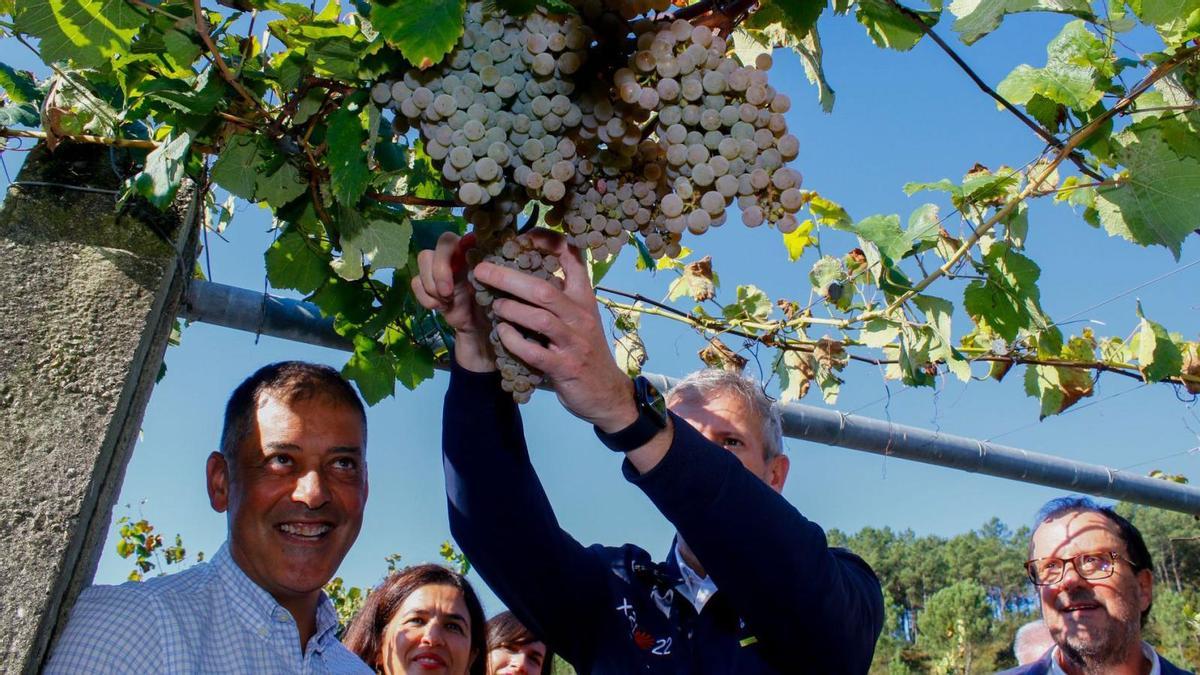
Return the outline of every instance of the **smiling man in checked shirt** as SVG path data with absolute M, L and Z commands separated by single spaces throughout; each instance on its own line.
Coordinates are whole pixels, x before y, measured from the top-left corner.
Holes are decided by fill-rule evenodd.
M 368 492 L 366 458 L 366 420 L 362 403 L 350 385 L 332 368 L 300 362 L 282 362 L 262 368 L 236 388 L 227 405 L 220 452 L 213 452 L 207 460 L 207 487 L 213 509 L 228 514 L 229 538 L 213 558 L 184 572 L 139 583 L 91 587 L 83 592 L 45 672 L 50 673 L 371 673 L 370 669 L 337 641 L 337 614 L 322 590 L 357 537 Z

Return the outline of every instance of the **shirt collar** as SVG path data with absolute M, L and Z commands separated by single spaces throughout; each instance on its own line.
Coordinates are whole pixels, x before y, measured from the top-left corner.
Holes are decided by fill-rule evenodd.
M 289 611 L 280 605 L 271 594 L 249 578 L 232 557 L 227 540 L 210 560 L 219 577 L 223 594 L 229 606 L 253 631 L 261 633 L 261 629 L 270 627 L 278 623 L 294 626 L 295 622 Z M 316 630 L 309 644 L 314 651 L 320 653 L 327 647 L 330 640 L 336 640 L 336 631 L 339 625 L 336 612 L 330 599 L 322 590 L 316 612 Z
M 1144 656 L 1149 659 L 1152 665 L 1149 675 L 1161 675 L 1161 663 L 1160 658 L 1155 650 L 1147 643 L 1142 641 L 1142 651 Z M 1060 666 L 1058 660 L 1058 652 L 1059 648 L 1056 645 L 1051 652 L 1050 665 L 1050 675 L 1067 675 Z
M 698 614 L 717 591 L 717 587 L 711 577 L 702 577 L 688 565 L 681 553 L 677 539 L 674 548 L 673 553 L 683 581 L 681 591 L 693 606 Z

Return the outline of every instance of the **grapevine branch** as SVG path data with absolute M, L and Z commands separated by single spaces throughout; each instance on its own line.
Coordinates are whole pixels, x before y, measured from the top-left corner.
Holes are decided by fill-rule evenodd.
M 1046 142 L 1058 150 L 1064 146 L 1064 142 L 1023 113 L 1013 104 L 985 83 L 971 67 L 927 24 L 911 9 L 900 4 L 894 0 L 886 1 L 913 23 L 953 60 L 981 91 L 993 99 Z M 1082 155 L 1073 149 L 1068 155 L 1082 173 L 1097 181 L 1105 181 L 1104 176 L 1087 166 Z
M 206 48 L 212 53 L 215 65 L 224 79 L 252 106 L 263 112 L 262 104 L 243 86 L 239 80 L 229 69 L 221 53 L 213 41 L 209 31 L 209 27 L 200 0 L 193 0 L 193 12 L 195 17 L 197 31 Z
M 783 322 L 769 323 L 741 322 L 743 327 L 771 329 L 762 335 L 736 329 L 733 324 L 690 314 L 640 295 L 598 286 L 595 290 L 632 299 L 649 306 L 622 303 L 601 297 L 596 298 L 601 304 L 611 309 L 661 317 L 685 324 L 697 330 L 735 336 L 785 350 L 812 353 L 821 341 L 778 337 L 775 332 L 783 326 Z M 963 347 L 958 350 L 965 353 L 979 352 L 970 362 L 992 362 L 1016 365 L 1057 367 L 1084 369 L 1111 373 L 1144 382 L 1144 378 L 1135 365 L 1100 361 L 1074 361 L 1066 359 L 1049 359 L 1018 355 L 1001 355 L 989 354 L 982 348 Z M 846 357 L 854 361 L 876 366 L 895 365 L 900 359 L 879 359 L 846 352 Z M 1164 377 L 1163 382 L 1183 385 L 1200 383 L 1200 377 L 1186 374 Z M 852 340 L 837 340 L 844 347 L 863 346 L 859 342 Z M 805 319 L 804 323 L 829 324 L 838 322 L 819 319 Z M 944 359 L 930 362 L 937 365 L 945 364 Z
M 374 191 L 369 191 L 366 196 L 379 202 L 396 203 L 412 206 L 417 206 L 447 208 L 460 207 L 464 205 L 455 200 L 426 198 L 410 195 L 395 195 L 382 193 Z
M 939 278 L 947 274 L 978 242 L 991 229 L 1014 210 L 1016 206 L 1031 196 L 1067 157 L 1070 153 L 1111 119 L 1127 108 L 1151 86 L 1200 51 L 1200 46 L 1192 46 L 1181 50 L 1155 68 L 1124 97 L 1111 108 L 1071 136 L 1053 159 L 1037 176 L 1032 178 L 1028 184 L 1019 194 L 1012 198 L 990 218 L 981 223 L 947 260 L 947 261 L 889 304 L 885 310 L 866 312 L 847 321 L 846 325 L 863 322 L 873 318 L 889 316 Z

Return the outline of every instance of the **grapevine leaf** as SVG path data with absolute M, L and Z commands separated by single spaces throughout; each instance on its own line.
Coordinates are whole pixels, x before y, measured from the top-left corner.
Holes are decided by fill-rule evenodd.
M 8 99 L 16 103 L 33 103 L 40 102 L 42 98 L 32 74 L 26 71 L 17 71 L 5 63 L 0 63 L 0 86 L 7 95 Z
M 432 352 L 426 347 L 421 345 L 415 345 L 400 332 L 388 329 L 388 336 L 392 337 L 388 344 L 389 351 L 393 357 L 394 376 L 407 390 L 414 390 L 420 383 L 433 377 L 434 373 Z
M 184 178 L 188 154 L 192 140 L 188 133 L 183 133 L 177 136 L 169 136 L 166 140 L 147 155 L 144 170 L 132 178 L 134 187 L 138 193 L 157 208 L 164 209 L 171 204 Z
M 1172 47 L 1177 47 L 1196 37 L 1198 28 L 1197 15 L 1200 11 L 1200 0 L 1130 0 L 1129 5 L 1136 16 L 1144 22 L 1153 25 L 1166 43 Z
M 858 340 L 865 346 L 878 349 L 893 343 L 899 334 L 899 324 L 882 319 L 872 319 L 864 324 L 860 331 Z
M 328 127 L 326 138 L 332 187 L 335 198 L 342 204 L 348 206 L 354 206 L 365 192 L 371 177 L 367 161 L 367 154 L 362 145 L 366 136 L 361 113 L 343 106 L 329 116 Z
M 360 325 L 370 320 L 375 296 L 360 283 L 346 281 L 334 275 L 326 277 L 324 282 L 309 299 L 320 308 L 324 315 L 336 318 L 335 326 Z M 320 271 L 321 275 L 327 275 L 327 260 L 320 260 Z
M 269 205 L 276 208 L 282 207 L 298 197 L 307 190 L 307 184 L 303 180 L 298 169 L 289 162 L 283 161 L 273 172 L 261 174 L 258 178 L 255 190 L 256 198 L 265 202 Z
M 739 285 L 736 290 L 736 301 L 722 308 L 722 312 L 725 318 L 733 320 L 747 320 L 761 322 L 768 318 L 772 310 L 772 304 L 766 293 L 752 285 Z
M 819 224 L 840 229 L 848 229 L 852 226 L 853 221 L 843 207 L 833 201 L 829 200 L 814 192 L 809 192 L 805 194 L 808 199 L 807 204 L 811 213 Z
M 848 278 L 848 273 L 840 260 L 831 256 L 824 256 L 814 264 L 809 274 L 809 279 L 813 289 L 829 302 L 837 304 L 841 300 L 848 295 L 845 288 Z
M 305 294 L 312 293 L 322 286 L 328 276 L 328 259 L 316 251 L 326 249 L 317 239 L 307 239 L 305 235 L 289 227 L 271 246 L 265 253 L 265 258 L 267 277 L 273 287 L 279 289 L 294 289 Z M 328 311 L 322 304 L 322 309 L 332 316 L 336 312 Z
M 1185 380 L 1185 386 L 1188 392 L 1192 394 L 1200 394 L 1200 343 L 1193 342 L 1185 343 L 1181 346 L 1182 358 L 1182 374 L 1197 379 L 1193 380 Z
M 709 368 L 741 372 L 745 367 L 748 360 L 714 337 L 708 341 L 707 345 L 698 352 L 698 358 Z
M 877 246 L 861 237 L 858 238 L 860 248 L 865 259 L 867 271 L 872 282 L 890 297 L 902 294 L 912 288 L 912 282 L 893 262 L 890 258 L 882 255 Z
M 389 5 L 379 2 L 372 5 L 371 22 L 388 43 L 397 48 L 408 61 L 423 70 L 441 61 L 453 48 L 463 33 L 466 0 L 403 0 Z
M 940 221 L 940 215 L 938 205 L 927 203 L 915 209 L 909 217 L 906 235 L 910 242 L 921 251 L 931 248 L 939 241 Z
M 39 38 L 40 55 L 46 63 L 69 60 L 79 67 L 97 67 L 103 65 L 112 55 L 127 52 L 131 49 L 133 39 L 144 22 L 144 18 L 133 4 L 123 0 L 27 0 L 17 4 L 15 10 L 15 31 Z
M 612 268 L 624 247 L 623 247 L 614 254 L 609 254 L 603 259 L 598 260 L 591 255 L 591 251 L 588 252 L 589 266 L 589 277 L 593 285 L 599 284 L 600 282 Z
M 826 77 L 823 67 L 823 48 L 815 25 L 791 48 L 799 54 L 805 74 L 810 83 L 818 86 L 818 100 L 823 112 L 830 113 L 833 109 L 836 96 Z
M 1085 19 L 1094 18 L 1087 0 L 954 0 L 949 6 L 950 12 L 957 17 L 953 27 L 965 44 L 970 45 L 998 28 L 1005 16 L 1013 13 L 1040 11 L 1070 14 Z
M 1047 46 L 1047 65 L 1042 69 L 1023 64 L 1014 69 L 997 87 L 997 92 L 1012 103 L 1027 105 L 1035 96 L 1039 96 L 1082 113 L 1097 105 L 1105 92 L 1096 63 L 1104 59 L 1107 48 L 1087 27 L 1082 20 L 1070 22 Z
M 954 307 L 949 301 L 931 296 L 919 295 L 913 298 L 913 302 L 924 314 L 929 326 L 933 331 L 936 337 L 930 352 L 931 359 L 944 361 L 950 371 L 963 381 L 969 381 L 971 377 L 970 365 L 953 346 L 951 322 Z
M 382 349 L 375 340 L 362 335 L 358 335 L 354 337 L 355 351 L 342 370 L 342 375 L 355 383 L 368 405 L 372 405 L 395 393 L 396 365 L 394 357 L 388 352 Z
M 824 8 L 824 3 L 812 2 L 797 2 L 793 0 L 767 0 L 761 3 L 763 6 L 772 5 L 778 8 L 783 18 L 782 24 L 794 35 L 798 36 L 802 35 L 815 25 Z
M 813 358 L 817 366 L 815 379 L 822 392 L 823 399 L 828 404 L 835 403 L 840 391 L 840 386 L 844 381 L 836 374 L 843 370 L 848 362 L 848 356 L 845 351 L 843 343 L 839 341 L 824 338 L 819 340 L 814 349 Z
M 668 298 L 673 301 L 687 295 L 697 302 L 702 302 L 714 298 L 717 284 L 717 278 L 712 268 L 710 255 L 699 260 L 684 265 L 681 275 L 670 284 L 668 291 Z
M 796 229 L 789 233 L 783 235 L 783 241 L 787 251 L 789 261 L 794 262 L 802 256 L 807 247 L 817 244 L 817 239 L 812 233 L 814 226 L 813 220 L 804 220 Z
M 908 325 L 901 325 L 898 355 L 898 362 L 894 371 L 904 384 L 911 386 L 934 386 L 936 382 L 936 369 L 931 366 L 929 352 L 931 330 L 927 328 L 922 331 Z
M 1146 382 L 1157 382 L 1167 377 L 1179 374 L 1183 366 L 1183 359 L 1179 346 L 1174 343 L 1166 330 L 1159 324 L 1148 319 L 1144 316 L 1140 302 L 1137 303 L 1137 311 L 1140 321 L 1134 338 L 1136 345 L 1134 346 L 1139 368 Z
M 249 134 L 238 134 L 231 137 L 213 165 L 211 173 L 212 180 L 230 193 L 249 201 L 254 201 L 259 166 L 262 160 L 256 138 Z
M 900 227 L 898 215 L 874 215 L 860 221 L 853 226 L 852 231 L 862 238 L 876 245 L 881 253 L 893 261 L 900 260 L 912 247 L 912 242 L 908 236 Z
M 815 363 L 811 355 L 795 350 L 781 350 L 780 355 L 775 362 L 774 371 L 779 380 L 780 394 L 780 401 L 785 402 L 801 399 L 807 394 L 811 382 L 815 375 Z
M 1200 160 L 1176 155 L 1159 129 L 1132 127 L 1116 135 L 1117 155 L 1128 170 L 1128 174 L 1117 187 L 1102 188 L 1096 191 L 1096 205 L 1101 223 L 1110 234 L 1119 235 L 1143 246 L 1154 244 L 1165 246 L 1179 259 L 1182 241 L 1197 227 L 1200 210 Z
M 1041 405 L 1040 418 L 1061 413 L 1081 399 L 1093 395 L 1094 384 L 1089 372 L 1084 369 L 1054 366 L 1032 365 L 1027 367 L 1025 378 L 1025 389 L 1028 396 L 1039 398 Z M 1094 360 L 1094 345 L 1091 340 L 1079 337 L 1073 337 L 1056 357 L 1066 360 L 1087 362 Z
M 734 54 L 743 65 L 753 65 L 760 54 L 772 54 L 773 46 L 768 39 L 760 39 L 761 32 L 752 32 L 744 28 L 739 27 L 732 33 L 732 45 Z
M 374 269 L 389 268 L 401 269 L 408 263 L 408 251 L 412 236 L 412 224 L 407 218 L 399 222 L 378 219 L 372 220 L 352 235 L 342 237 L 342 258 L 334 263 L 334 269 L 343 279 L 352 280 L 361 278 L 364 273 L 364 264 L 370 264 Z
M 940 17 L 940 11 L 919 11 L 900 7 L 885 0 L 858 0 L 856 11 L 856 18 L 866 29 L 871 39 L 878 47 L 904 51 L 912 49 L 925 34 L 914 19 L 915 18 L 928 27 L 936 25 Z M 811 3 L 795 3 L 802 6 Z
M 639 375 L 647 358 L 645 347 L 640 334 L 634 330 L 624 333 L 614 341 L 614 354 L 617 364 L 631 377 Z
M 35 103 L 20 103 L 15 105 L 6 105 L 0 106 L 0 127 L 8 128 L 20 126 L 29 127 L 36 127 L 41 125 L 41 119 L 39 109 Z
M 578 14 L 578 9 L 566 0 L 537 0 L 537 4 L 551 14 L 569 15 L 574 14 Z
M 1022 331 L 1033 332 L 1046 335 L 1056 331 L 1040 306 L 1040 292 L 1036 285 L 1041 270 L 1033 261 L 1014 250 L 1007 243 L 999 242 L 992 245 L 983 259 L 983 266 L 988 281 L 972 281 L 964 292 L 964 309 L 977 325 L 998 335 L 1009 343 L 1014 342 Z

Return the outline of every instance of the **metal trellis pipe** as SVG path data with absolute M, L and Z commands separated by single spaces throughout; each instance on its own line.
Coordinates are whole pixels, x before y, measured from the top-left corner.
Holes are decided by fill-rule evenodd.
M 783 432 L 788 437 L 1039 485 L 1168 509 L 1200 516 L 1200 488 L 1130 473 L 1105 466 L 1085 463 L 1021 449 L 884 421 L 799 403 L 782 404 Z M 324 318 L 314 304 L 206 281 L 193 280 L 180 316 L 189 321 L 197 321 L 342 350 L 352 350 L 352 344 L 334 331 L 331 319 Z M 674 380 L 664 375 L 648 373 L 644 374 L 665 392 Z

